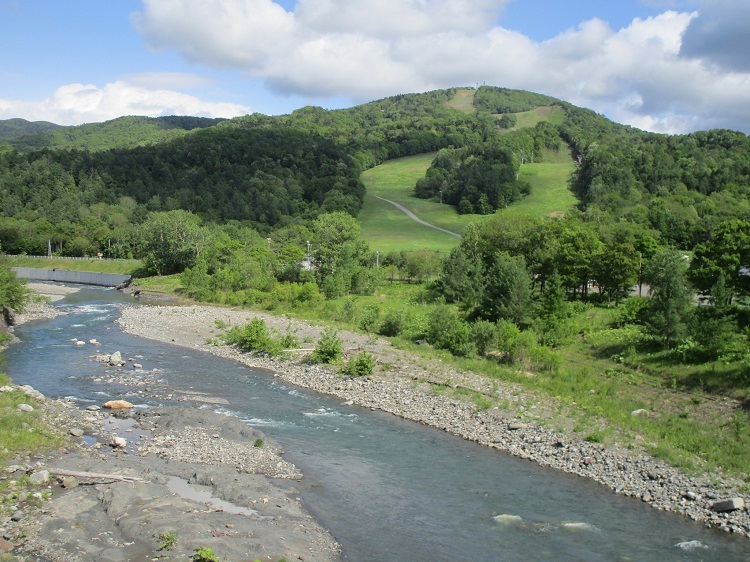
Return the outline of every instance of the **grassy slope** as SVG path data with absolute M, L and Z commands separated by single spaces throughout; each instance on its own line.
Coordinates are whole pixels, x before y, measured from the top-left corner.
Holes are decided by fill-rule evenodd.
M 565 112 L 562 107 L 556 106 L 544 106 L 528 111 L 513 114 L 517 117 L 516 129 L 526 127 L 535 127 L 539 122 L 546 121 L 556 125 L 564 124 L 565 116 Z
M 389 203 L 379 200 L 376 195 L 399 203 L 427 222 L 460 234 L 468 224 L 486 218 L 480 215 L 459 215 L 453 207 L 418 198 L 413 195 L 413 189 L 417 180 L 424 175 L 433 158 L 433 153 L 389 161 L 365 172 L 362 177 L 367 189 L 364 207 L 359 217 L 363 236 L 373 249 L 382 252 L 427 249 L 443 252 L 449 251 L 459 243 L 459 239 L 417 223 Z M 567 211 L 575 204 L 576 200 L 567 188 L 567 182 L 574 165 L 566 153 L 546 155 L 546 162 L 524 165 L 521 170 L 521 178 L 531 182 L 533 194 L 502 212 L 522 211 L 542 216 Z
M 362 178 L 367 188 L 367 193 L 364 207 L 359 217 L 363 236 L 373 250 L 384 252 L 390 251 L 430 249 L 438 251 L 449 251 L 460 242 L 458 238 L 417 223 L 389 203 L 379 200 L 374 196 L 379 196 L 399 203 L 427 222 L 460 234 L 466 226 L 480 217 L 476 215 L 459 215 L 452 207 L 431 201 L 418 199 L 413 194 L 413 188 L 418 178 L 423 177 L 435 154 L 426 154 L 389 161 L 365 172 Z
M 88 271 L 101 273 L 132 274 L 142 266 L 140 260 L 100 260 L 92 258 L 90 259 L 70 259 L 21 256 L 13 257 L 2 257 L 10 267 L 24 267 L 48 269 L 54 269 L 78 271 Z

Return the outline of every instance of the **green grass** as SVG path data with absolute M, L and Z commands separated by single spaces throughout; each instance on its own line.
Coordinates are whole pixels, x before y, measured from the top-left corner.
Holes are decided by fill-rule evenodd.
M 2 446 L 0 450 L 0 462 L 4 462 L 21 452 L 47 450 L 61 444 L 61 439 L 44 422 L 39 414 L 37 401 L 18 391 L 0 393 L 0 442 Z M 31 412 L 22 412 L 18 410 L 18 406 L 23 403 L 31 405 L 35 410 Z M 10 380 L 6 375 L 0 374 L 0 386 L 10 384 Z
M 461 239 L 417 223 L 391 204 L 376 198 L 379 196 L 399 203 L 423 220 L 440 227 L 460 234 L 467 225 L 482 217 L 478 215 L 459 215 L 453 207 L 435 202 L 417 198 L 413 192 L 417 180 L 422 177 L 434 158 L 434 154 L 426 154 L 388 161 L 363 173 L 362 178 L 367 188 L 367 193 L 364 206 L 359 218 L 363 237 L 369 244 L 372 249 L 380 252 L 429 249 L 436 251 L 447 252 L 460 243 Z
M 10 267 L 23 267 L 80 271 L 86 271 L 102 273 L 126 274 L 132 274 L 140 268 L 141 264 L 140 260 L 99 260 L 94 258 L 86 259 L 71 259 L 22 256 L 17 256 L 13 257 L 1 257 Z
M 562 125 L 566 116 L 562 107 L 556 106 L 544 106 L 525 112 L 515 113 L 517 121 L 515 129 L 519 129 L 525 127 L 535 127 L 539 122 L 546 121 L 556 125 Z
M 413 190 L 418 179 L 424 176 L 434 157 L 432 153 L 388 161 L 363 173 L 362 178 L 367 188 L 364 206 L 359 216 L 363 237 L 372 249 L 380 252 L 427 249 L 447 253 L 460 242 L 458 238 L 415 222 L 400 210 L 377 196 L 399 203 L 427 222 L 456 233 L 461 234 L 467 225 L 488 218 L 481 215 L 459 215 L 453 207 L 433 201 L 420 199 L 415 196 Z M 500 213 L 523 212 L 542 216 L 569 211 L 577 201 L 568 188 L 567 183 L 574 166 L 567 151 L 545 153 L 545 162 L 523 165 L 519 176 L 532 184 L 532 194 Z
M 523 165 L 519 173 L 520 179 L 530 182 L 532 186 L 531 195 L 512 205 L 506 212 L 521 212 L 543 216 L 569 211 L 577 202 L 576 198 L 568 188 L 568 180 L 575 167 L 567 152 L 564 156 L 566 162 L 546 162 Z
M 472 89 L 462 89 L 458 91 L 453 99 L 446 103 L 447 107 L 461 111 L 468 114 L 475 113 L 476 110 L 473 103 L 476 90 Z

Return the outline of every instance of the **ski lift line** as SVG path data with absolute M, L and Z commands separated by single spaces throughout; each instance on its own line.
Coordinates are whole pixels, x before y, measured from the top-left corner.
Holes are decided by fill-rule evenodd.
M 445 229 L 429 223 L 423 220 L 418 217 L 412 212 L 400 204 L 393 201 L 384 198 L 379 196 L 373 195 L 376 198 L 391 204 L 407 215 L 411 219 L 423 225 L 437 230 L 456 237 L 458 238 L 462 238 L 460 234 Z

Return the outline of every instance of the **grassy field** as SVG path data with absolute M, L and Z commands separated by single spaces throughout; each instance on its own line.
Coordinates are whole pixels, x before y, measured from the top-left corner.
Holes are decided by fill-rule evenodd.
M 417 223 L 391 204 L 377 198 L 378 196 L 399 203 L 427 222 L 461 235 L 467 224 L 488 218 L 481 215 L 459 215 L 453 207 L 433 201 L 419 199 L 413 193 L 414 186 L 419 178 L 423 177 L 435 154 L 425 154 L 390 161 L 364 172 L 362 178 L 367 188 L 365 203 L 359 218 L 363 236 L 372 249 L 380 252 L 429 249 L 447 253 L 460 242 L 458 238 Z M 523 165 L 519 176 L 532 184 L 532 194 L 501 213 L 524 212 L 542 216 L 569 211 L 577 201 L 567 187 L 567 183 L 574 166 L 567 152 L 545 154 L 545 162 Z
M 514 113 L 517 119 L 516 128 L 531 127 L 536 126 L 539 122 L 546 121 L 556 125 L 562 124 L 565 119 L 565 112 L 560 106 L 544 106 L 526 112 Z
M 24 267 L 48 269 L 54 269 L 78 271 L 86 271 L 102 273 L 126 274 L 132 274 L 142 266 L 140 260 L 122 260 L 74 259 L 54 258 L 23 256 L 16 256 L 12 257 L 4 257 L 0 258 L 11 267 Z
M 523 165 L 519 173 L 520 179 L 528 181 L 532 186 L 532 192 L 530 196 L 512 205 L 506 212 L 523 212 L 540 216 L 544 216 L 568 211 L 576 204 L 577 200 L 568 188 L 568 179 L 574 168 L 572 161 L 568 157 L 566 162 L 547 162 Z
M 424 154 L 390 161 L 364 172 L 362 178 L 367 188 L 365 204 L 359 218 L 363 236 L 373 250 L 384 252 L 392 251 L 429 249 L 443 252 L 448 252 L 460 242 L 459 238 L 422 225 L 414 221 L 394 206 L 377 198 L 379 196 L 399 203 L 427 222 L 456 233 L 460 234 L 467 225 L 482 217 L 478 215 L 459 215 L 453 207 L 417 198 L 412 191 L 417 180 L 422 177 L 434 158 L 434 154 Z
M 476 112 L 473 102 L 476 90 L 472 89 L 460 89 L 453 99 L 446 103 L 447 107 L 454 109 L 456 109 L 468 114 Z

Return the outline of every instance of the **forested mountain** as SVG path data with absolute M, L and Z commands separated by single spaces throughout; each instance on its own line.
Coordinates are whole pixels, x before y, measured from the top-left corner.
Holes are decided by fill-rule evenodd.
M 24 119 L 16 118 L 11 119 L 0 120 L 0 139 L 7 139 L 14 138 L 26 135 L 34 135 L 54 130 L 60 128 L 61 126 L 48 122 L 43 121 L 31 122 Z
M 551 151 L 568 153 L 579 163 L 570 183 L 588 220 L 613 221 L 623 219 L 659 233 L 666 242 L 687 250 L 708 240 L 718 224 L 728 219 L 746 219 L 750 210 L 750 144 L 746 135 L 723 130 L 673 136 L 647 133 L 611 122 L 594 112 L 535 93 L 483 86 L 461 98 L 473 100 L 474 106 L 456 108 L 457 89 L 396 96 L 339 111 L 307 106 L 285 116 L 251 115 L 230 120 L 177 117 L 150 118 L 126 117 L 105 123 L 60 128 L 42 134 L 17 136 L 0 148 L 0 243 L 5 251 L 43 252 L 51 239 L 57 252 L 76 255 L 110 247 L 112 238 L 121 239 L 124 228 L 140 224 L 152 213 L 183 209 L 211 222 L 240 221 L 262 232 L 340 210 L 356 217 L 365 192 L 359 178 L 361 171 L 391 158 L 438 151 L 432 167 L 415 187 L 416 195 L 456 206 L 460 213 L 491 213 L 528 194 L 529 186 L 517 180 L 520 165 L 540 161 Z M 557 116 L 554 122 L 541 119 L 532 127 L 517 126 L 519 114 L 542 108 Z M 138 252 L 131 245 L 126 253 Z
M 195 129 L 211 127 L 224 120 L 198 117 L 172 116 L 154 118 L 134 116 L 126 116 L 102 123 L 88 124 L 66 127 L 44 122 L 31 123 L 25 120 L 15 119 L 0 121 L 0 139 L 7 139 L 3 142 L 22 152 L 30 152 L 43 149 L 76 149 L 92 151 L 101 151 L 113 148 L 129 148 L 160 143 L 183 136 L 187 132 Z

